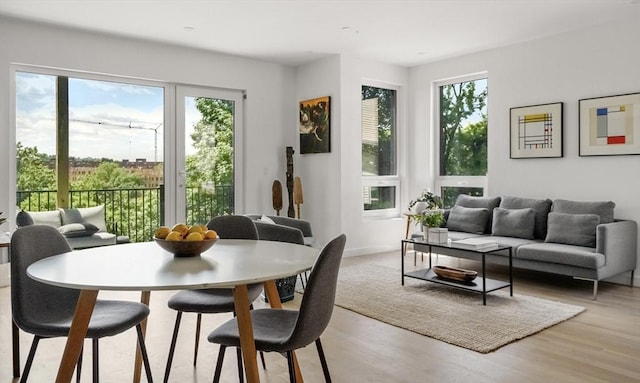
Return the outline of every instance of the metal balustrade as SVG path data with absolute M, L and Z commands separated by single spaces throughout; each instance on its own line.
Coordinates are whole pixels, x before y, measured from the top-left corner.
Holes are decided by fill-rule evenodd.
M 164 220 L 164 186 L 153 188 L 109 189 L 81 190 L 69 190 L 69 208 L 91 207 L 105 204 L 105 215 L 108 231 L 121 236 L 128 236 L 132 242 L 150 241 L 157 226 L 175 224 Z M 209 188 L 186 187 L 186 224 L 205 224 L 214 216 L 225 214 L 232 214 L 234 210 L 234 198 L 233 185 L 225 185 Z M 55 210 L 57 201 L 57 190 L 34 190 L 32 191 L 17 191 L 16 196 L 19 209 L 33 212 Z

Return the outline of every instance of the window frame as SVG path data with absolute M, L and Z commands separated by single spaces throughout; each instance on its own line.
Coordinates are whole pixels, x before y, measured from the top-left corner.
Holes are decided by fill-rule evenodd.
M 482 195 L 486 195 L 488 186 L 488 168 L 486 176 L 466 176 L 444 175 L 440 174 L 441 165 L 440 122 L 440 88 L 443 86 L 465 82 L 474 81 L 483 79 L 487 79 L 487 89 L 489 84 L 489 77 L 488 72 L 478 72 L 476 73 L 434 81 L 432 86 L 433 114 L 432 128 L 434 147 L 432 154 L 432 158 L 434 165 L 434 186 L 435 194 L 442 195 L 442 187 L 473 188 L 482 188 Z M 487 124 L 487 142 L 489 135 L 489 130 Z M 487 99 L 487 115 L 488 111 L 489 102 Z
M 400 144 L 400 126 L 402 120 L 399 113 L 402 100 L 401 97 L 401 86 L 395 84 L 370 80 L 362 80 L 360 86 L 360 105 L 362 105 L 362 87 L 373 87 L 395 91 L 394 130 L 393 132 L 394 138 L 395 175 L 374 176 L 362 174 L 362 163 L 360 164 L 361 178 L 361 193 L 362 199 L 361 203 L 362 215 L 365 218 L 395 218 L 400 216 L 401 208 L 400 209 L 401 199 L 400 164 L 399 152 Z M 364 191 L 365 187 L 395 187 L 395 199 L 393 208 L 370 210 L 364 210 Z M 360 123 L 360 157 L 362 161 L 362 117 Z

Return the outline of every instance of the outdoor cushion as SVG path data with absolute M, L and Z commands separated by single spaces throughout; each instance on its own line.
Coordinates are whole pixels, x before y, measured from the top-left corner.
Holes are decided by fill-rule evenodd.
M 100 230 L 94 225 L 90 224 L 76 223 L 71 224 L 67 224 L 62 226 L 58 228 L 58 231 L 66 237 L 69 238 L 90 236 Z
M 581 214 L 593 214 L 598 215 L 601 223 L 609 223 L 614 221 L 614 213 L 615 203 L 611 201 L 575 201 L 556 199 L 553 202 L 551 211 L 560 213 Z
M 548 218 L 548 233 L 545 242 L 551 242 L 595 248 L 596 242 L 596 227 L 599 223 L 600 219 L 598 215 L 592 214 L 570 214 L 551 212 Z
M 470 208 L 456 205 L 451 209 L 446 226 L 449 230 L 479 234 L 484 234 L 489 216 L 489 210 L 486 208 Z
M 28 212 L 22 210 L 22 211 L 18 212 L 17 216 L 16 217 L 16 225 L 19 227 L 23 227 L 27 226 L 32 225 L 35 223 L 33 219 Z
M 513 237 L 528 239 L 534 239 L 535 219 L 535 213 L 532 208 L 520 209 L 506 209 L 498 207 L 493 210 L 492 235 L 500 236 Z
M 507 209 L 519 209 L 530 208 L 534 210 L 535 214 L 535 220 L 534 237 L 540 239 L 545 239 L 547 232 L 547 217 L 552 205 L 552 201 L 548 199 L 536 199 L 507 196 L 502 196 L 499 207 Z
M 89 223 L 94 225 L 98 228 L 100 232 L 107 232 L 105 217 L 104 205 L 99 205 L 99 206 L 84 208 L 60 209 L 60 214 L 62 218 L 62 224 L 64 225 L 72 223 Z
M 32 219 L 34 224 L 39 224 L 52 226 L 57 228 L 62 225 L 60 216 L 59 211 L 55 210 L 53 211 L 29 212 L 28 213 Z

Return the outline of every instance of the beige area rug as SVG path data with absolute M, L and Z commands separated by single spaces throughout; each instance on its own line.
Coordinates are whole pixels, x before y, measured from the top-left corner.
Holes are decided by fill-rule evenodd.
M 433 283 L 405 277 L 405 286 L 401 285 L 400 270 L 376 265 L 345 266 L 340 268 L 336 300 L 336 305 L 377 320 L 458 346 L 482 353 L 487 353 L 571 318 L 582 312 L 586 308 L 528 296 L 514 294 L 511 298 L 507 289 L 487 294 L 487 305 L 483 307 L 481 294 L 469 292 Z

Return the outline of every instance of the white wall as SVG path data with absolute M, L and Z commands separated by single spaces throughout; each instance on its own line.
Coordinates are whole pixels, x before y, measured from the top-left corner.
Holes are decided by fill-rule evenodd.
M 169 45 L 139 41 L 32 23 L 0 17 L 0 150 L 4 159 L 0 164 L 0 211 L 11 212 L 15 209 L 11 205 L 15 198 L 10 195 L 10 185 L 14 183 L 10 170 L 11 161 L 5 160 L 15 153 L 15 140 L 10 132 L 10 64 L 18 63 L 139 78 L 194 85 L 246 90 L 244 148 L 247 158 L 244 165 L 245 177 L 245 212 L 271 213 L 271 187 L 273 180 L 285 175 L 284 147 L 294 144 L 294 137 L 290 133 L 295 121 L 291 115 L 295 109 L 293 90 L 294 71 L 291 67 Z M 170 130 L 174 125 L 168 122 L 166 126 Z
M 296 71 L 296 95 L 299 101 L 324 96 L 331 96 L 331 152 L 324 154 L 307 154 L 295 157 L 295 173 L 301 177 L 304 191 L 303 217 L 312 220 L 316 245 L 321 246 L 340 233 L 347 234 L 347 256 L 394 249 L 398 248 L 405 221 L 401 219 L 364 219 L 362 214 L 361 151 L 361 87 L 365 79 L 400 87 L 398 94 L 403 109 L 399 111 L 401 146 L 406 146 L 406 96 L 408 69 L 390 65 L 364 61 L 345 56 L 336 56 L 298 67 Z M 400 151 L 399 159 L 403 173 L 405 166 L 404 157 Z M 296 153 L 299 153 L 299 142 L 296 142 Z
M 433 81 L 487 70 L 489 91 L 488 195 L 509 195 L 537 198 L 588 200 L 610 200 L 616 203 L 615 214 L 617 218 L 631 219 L 640 223 L 640 200 L 637 192 L 640 188 L 640 156 L 578 157 L 578 99 L 640 92 L 640 50 L 637 39 L 640 34 L 640 24 L 635 17 L 622 22 L 457 58 L 413 68 L 410 75 L 412 120 L 416 130 L 414 142 L 415 160 L 428 165 L 428 153 L 417 153 L 427 138 L 432 114 L 427 106 L 431 104 L 431 89 Z M 509 108 L 555 102 L 564 102 L 564 157 L 544 159 L 509 159 Z M 427 182 L 419 167 L 412 167 L 412 176 Z

